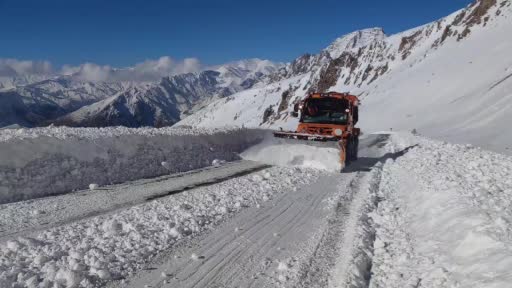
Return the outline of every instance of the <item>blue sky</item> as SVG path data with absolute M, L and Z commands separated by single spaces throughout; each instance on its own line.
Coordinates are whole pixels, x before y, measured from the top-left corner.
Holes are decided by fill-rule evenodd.
M 0 0 L 0 58 L 9 58 L 39 60 L 48 60 L 57 66 L 65 64 L 75 65 L 86 62 L 92 62 L 104 65 L 125 66 L 166 55 L 179 59 L 190 57 L 198 58 L 205 64 L 212 65 L 245 58 L 260 58 L 278 61 L 289 61 L 306 52 L 315 53 L 343 34 L 359 29 L 373 27 L 383 27 L 388 35 L 435 20 L 467 5 L 472 0 L 436 0 L 422 1 L 400 0 L 385 1 L 377 0 L 358 1 L 332 0 L 271 0 L 249 1 L 221 0 L 136 0 L 132 1 L 102 0 Z

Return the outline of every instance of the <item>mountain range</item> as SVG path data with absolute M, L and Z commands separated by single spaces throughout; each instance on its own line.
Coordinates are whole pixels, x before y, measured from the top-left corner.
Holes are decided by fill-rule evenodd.
M 192 111 L 212 100 L 230 95 L 236 92 L 252 87 L 270 74 L 274 73 L 282 64 L 260 59 L 249 59 L 212 67 L 200 72 L 181 74 L 164 77 L 158 81 L 127 81 L 89 82 L 73 75 L 61 75 L 42 80 L 36 78 L 32 83 L 29 79 L 3 79 L 4 88 L 0 90 L 0 100 L 3 105 L 0 108 L 0 126 L 14 125 L 29 126 L 50 125 L 48 124 L 82 127 L 126 126 L 130 127 L 153 126 L 157 127 L 170 126 Z
M 252 127 L 295 129 L 297 120 L 290 116 L 292 105 L 312 91 L 332 91 L 349 92 L 360 97 L 362 103 L 360 123 L 364 131 L 415 129 L 425 134 L 458 142 L 482 143 L 495 150 L 504 151 L 509 148 L 506 143 L 512 143 L 512 133 L 506 133 L 512 120 L 512 43 L 512 9 L 510 0 L 477 0 L 472 4 L 441 19 L 397 34 L 387 35 L 382 28 L 365 29 L 342 36 L 317 54 L 304 54 L 286 65 L 258 59 L 241 61 L 215 67 L 200 72 L 167 76 L 155 82 L 81 82 L 68 75 L 22 85 L 0 92 L 0 125 L 34 125 L 105 126 L 123 125 L 131 127 L 150 126 L 158 127 L 171 125 L 209 127 L 230 125 Z

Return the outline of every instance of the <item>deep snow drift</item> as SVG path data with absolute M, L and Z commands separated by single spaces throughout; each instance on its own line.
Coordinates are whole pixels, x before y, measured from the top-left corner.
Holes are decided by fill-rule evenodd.
M 0 130 L 0 203 L 29 199 L 51 195 L 71 192 L 78 189 L 85 189 L 91 184 L 104 185 L 186 171 L 212 165 L 215 159 L 226 161 L 240 159 L 238 153 L 263 140 L 268 131 L 241 129 L 208 129 L 198 130 L 165 128 L 167 129 L 131 129 L 118 127 L 97 129 L 89 128 L 58 128 Z
M 334 172 L 339 172 L 342 167 L 339 161 L 340 153 L 335 142 L 329 147 L 314 146 L 315 142 L 285 140 L 277 138 L 267 138 L 264 142 L 249 148 L 240 155 L 242 158 L 274 165 L 284 166 L 309 168 Z

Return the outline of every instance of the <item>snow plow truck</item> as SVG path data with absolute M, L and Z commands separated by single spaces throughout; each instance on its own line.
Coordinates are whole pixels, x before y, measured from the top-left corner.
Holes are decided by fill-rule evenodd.
M 293 139 L 293 141 L 310 141 L 306 144 L 321 146 L 337 146 L 340 151 L 340 160 L 341 167 L 344 167 L 352 161 L 357 160 L 360 129 L 354 127 L 358 121 L 358 109 L 359 101 L 357 97 L 348 93 L 329 92 L 327 93 L 314 93 L 310 94 L 301 101 L 295 104 L 291 116 L 299 118 L 299 123 L 296 131 L 275 131 L 274 136 L 280 138 Z

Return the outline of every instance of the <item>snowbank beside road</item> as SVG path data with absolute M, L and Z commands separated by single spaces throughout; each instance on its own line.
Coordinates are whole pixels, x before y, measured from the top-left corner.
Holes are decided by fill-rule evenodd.
M 49 126 L 51 127 L 31 128 L 7 129 L 0 131 L 0 142 L 4 142 L 17 139 L 19 140 L 39 138 L 44 136 L 63 140 L 76 139 L 88 139 L 90 140 L 109 137 L 117 137 L 130 135 L 151 137 L 156 136 L 171 136 L 210 135 L 222 132 L 228 132 L 233 130 L 237 130 L 237 126 L 214 129 L 208 128 L 197 128 L 191 129 L 184 127 L 142 128 L 130 128 L 122 126 L 115 127 L 95 128 L 74 128 L 62 126 L 57 127 Z
M 469 145 L 457 145 L 410 136 L 396 134 L 392 136 L 394 145 L 389 147 L 398 152 L 413 145 L 417 145 L 395 161 L 390 160 L 384 165 L 379 194 L 381 201 L 372 217 L 376 223 L 376 240 L 374 244 L 374 252 L 371 287 L 509 287 L 512 282 L 512 243 L 512 212 L 510 208 L 512 201 L 512 157 L 502 155 L 482 150 Z
M 262 130 L 234 129 L 176 129 L 166 128 L 162 129 L 94 128 L 57 128 L 48 128 L 7 130 L 0 130 L 0 203 L 22 200 L 51 195 L 70 192 L 74 190 L 87 188 L 92 183 L 102 185 L 158 176 L 174 172 L 181 172 L 208 166 L 216 159 L 229 160 L 239 159 L 238 153 L 263 140 L 267 132 Z

